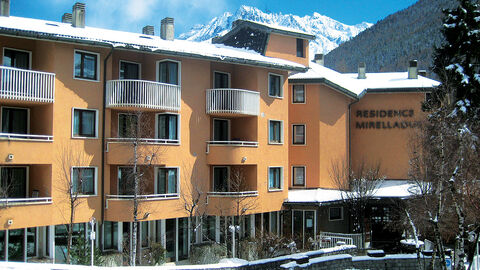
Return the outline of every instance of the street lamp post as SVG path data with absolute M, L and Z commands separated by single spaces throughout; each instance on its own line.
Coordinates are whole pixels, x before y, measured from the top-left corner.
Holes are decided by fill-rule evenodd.
M 96 236 L 95 233 L 95 225 L 96 219 L 93 217 L 92 217 L 89 222 L 91 226 L 90 238 L 91 244 L 91 266 L 95 265 L 94 264 L 94 241 Z

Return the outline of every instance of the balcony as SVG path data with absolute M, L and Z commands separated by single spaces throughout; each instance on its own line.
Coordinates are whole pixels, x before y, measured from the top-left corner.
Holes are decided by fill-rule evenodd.
M 0 99 L 4 99 L 26 101 L 35 102 L 50 103 L 54 103 L 55 74 L 14 68 L 8 67 L 0 66 Z
M 207 141 L 207 164 L 221 164 L 238 165 L 255 164 L 259 163 L 257 151 L 258 146 L 258 142 L 252 141 Z
M 260 95 L 258 92 L 246 90 L 238 89 L 233 89 L 224 88 L 220 89 L 208 89 L 206 95 L 206 113 L 214 115 L 228 115 L 235 114 L 246 115 L 259 116 L 259 107 Z
M 181 95 L 181 87 L 177 85 L 168 84 L 149 81 L 137 80 L 112 80 L 107 82 L 107 108 L 140 108 L 173 111 L 180 111 Z

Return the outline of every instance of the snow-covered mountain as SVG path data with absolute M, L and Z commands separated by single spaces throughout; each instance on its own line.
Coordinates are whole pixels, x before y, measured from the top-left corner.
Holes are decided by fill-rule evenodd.
M 323 53 L 325 54 L 334 49 L 340 44 L 350 39 L 373 24 L 365 22 L 353 26 L 344 24 L 315 12 L 311 16 L 307 15 L 303 17 L 291 14 L 271 13 L 266 13 L 254 7 L 245 6 L 241 6 L 235 13 L 225 12 L 222 16 L 213 18 L 208 24 L 203 25 L 199 24 L 194 26 L 191 30 L 186 33 L 179 35 L 179 39 L 184 39 L 194 41 L 207 41 L 216 36 L 223 35 L 231 29 L 233 20 L 241 19 L 254 21 L 287 27 L 303 31 L 312 34 L 316 36 L 316 40 L 310 43 L 310 56 L 313 57 L 315 53 Z

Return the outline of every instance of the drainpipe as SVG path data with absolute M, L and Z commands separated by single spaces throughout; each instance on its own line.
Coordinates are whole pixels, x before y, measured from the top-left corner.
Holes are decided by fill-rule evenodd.
M 105 123 L 106 115 L 105 117 L 106 105 L 106 91 L 107 69 L 107 61 L 111 56 L 114 50 L 113 44 L 111 45 L 111 49 L 109 53 L 104 60 L 103 93 L 102 119 L 102 141 L 101 148 L 102 146 L 101 157 L 101 213 L 101 217 L 100 224 L 103 224 L 105 217 L 105 196 L 104 192 L 105 188 L 105 143 Z M 100 238 L 99 245 L 101 250 L 103 250 L 103 242 L 101 241 L 103 232 L 101 228 L 99 231 Z
M 351 157 L 351 106 L 359 102 L 361 98 L 357 97 L 354 101 L 348 104 L 348 154 L 347 152 L 348 158 L 348 164 L 349 168 L 348 169 L 350 170 L 352 166 Z M 350 219 L 348 221 L 348 227 L 351 228 Z

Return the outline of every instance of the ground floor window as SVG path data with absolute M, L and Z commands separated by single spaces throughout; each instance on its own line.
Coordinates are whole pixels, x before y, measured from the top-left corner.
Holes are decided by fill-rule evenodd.
M 297 243 L 297 247 L 307 248 L 309 238 L 315 239 L 316 229 L 316 219 L 314 210 L 292 210 L 292 229 L 293 235 L 292 235 L 294 239 Z
M 208 216 L 203 220 L 202 225 L 202 241 L 216 241 L 216 217 L 214 216 Z
M 103 225 L 104 230 L 104 234 L 103 238 L 104 246 L 103 245 L 104 250 L 118 250 L 118 236 L 119 224 L 120 223 L 116 222 L 105 221 Z
M 24 262 L 29 258 L 36 257 L 38 253 L 37 242 L 38 244 L 38 228 L 34 227 L 32 228 L 28 228 L 0 231 L 0 260 Z

